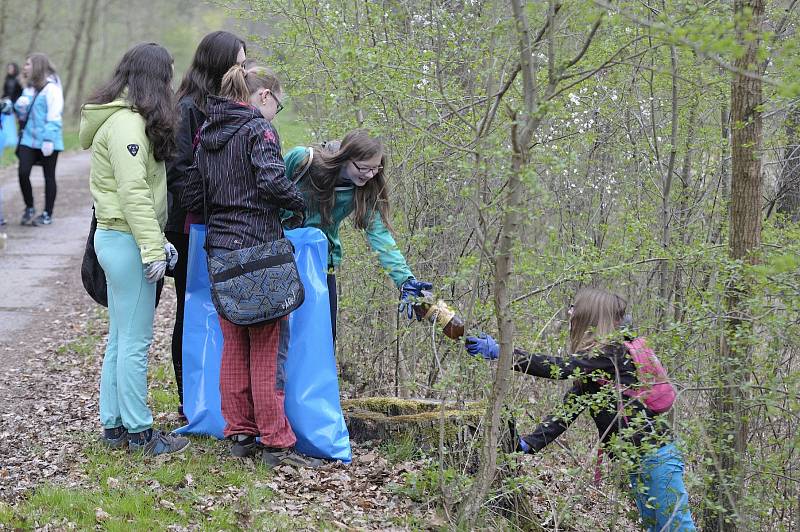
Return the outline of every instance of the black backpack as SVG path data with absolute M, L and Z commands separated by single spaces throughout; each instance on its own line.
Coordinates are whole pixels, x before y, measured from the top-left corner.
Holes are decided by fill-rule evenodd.
M 97 220 L 93 206 L 91 224 L 81 265 L 81 275 L 83 286 L 90 297 L 96 302 L 104 307 L 108 307 L 107 286 L 106 276 L 98 260 L 94 246 L 94 238 L 97 226 Z M 157 282 L 156 289 L 156 308 L 158 305 L 164 282 L 163 278 Z

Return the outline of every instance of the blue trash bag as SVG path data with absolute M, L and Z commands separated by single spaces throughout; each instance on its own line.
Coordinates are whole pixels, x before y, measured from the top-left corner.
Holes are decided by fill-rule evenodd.
M 4 147 L 16 147 L 18 140 L 17 124 L 14 114 L 2 114 L 0 119 L 2 122 L 2 131 L 4 139 Z
M 340 406 L 337 369 L 334 356 L 326 276 L 327 266 L 327 238 L 316 228 L 303 228 L 285 232 L 295 247 L 295 256 L 305 293 L 304 303 L 290 315 L 290 339 L 285 371 L 285 412 L 297 438 L 296 449 L 306 455 L 349 463 L 351 459 L 349 435 Z M 221 412 L 219 386 L 220 366 L 223 340 L 216 312 L 211 299 L 204 244 L 205 226 L 192 224 L 190 234 L 183 339 L 183 364 L 184 412 L 190 424 L 175 431 L 181 433 L 204 434 L 222 438 L 225 422 Z

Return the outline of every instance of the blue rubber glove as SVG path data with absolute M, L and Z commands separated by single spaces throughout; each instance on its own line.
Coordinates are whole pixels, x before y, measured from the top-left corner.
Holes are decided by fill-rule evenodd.
M 523 438 L 519 438 L 519 446 L 518 448 L 524 453 L 529 454 L 531 453 L 531 448 Z
M 416 298 L 422 298 L 422 290 L 431 290 L 433 285 L 429 282 L 419 281 L 415 278 L 411 277 L 402 284 L 400 288 L 401 292 L 400 299 L 400 303 L 398 308 L 398 312 L 406 315 L 408 319 L 412 319 L 414 314 L 413 311 L 413 306 Z
M 481 333 L 477 336 L 468 336 L 465 341 L 466 351 L 473 356 L 481 355 L 485 360 L 495 360 L 499 357 L 500 347 L 493 337 L 485 333 Z

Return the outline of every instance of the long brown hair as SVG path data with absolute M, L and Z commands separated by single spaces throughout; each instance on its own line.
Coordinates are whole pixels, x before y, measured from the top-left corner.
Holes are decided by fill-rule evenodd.
M 146 121 L 145 132 L 153 147 L 154 156 L 157 161 L 163 161 L 171 157 L 175 147 L 175 133 L 177 117 L 171 86 L 173 71 L 173 58 L 165 48 L 156 43 L 141 43 L 134 46 L 125 53 L 117 66 L 111 78 L 94 92 L 87 102 L 93 104 L 104 104 L 116 100 L 127 90 L 126 99 L 131 105 Z
M 627 303 L 625 299 L 619 296 L 603 290 L 592 288 L 583 288 L 575 295 L 570 322 L 570 349 L 572 353 L 583 351 L 594 346 L 613 333 L 624 318 L 627 307 Z
M 185 96 L 191 97 L 197 108 L 204 112 L 206 108 L 206 97 L 211 94 L 216 95 L 220 92 L 222 78 L 231 66 L 235 64 L 240 50 L 246 50 L 246 43 L 239 37 L 232 33 L 225 31 L 216 31 L 206 35 L 199 44 L 196 50 L 190 66 L 184 76 L 177 93 L 178 101 Z
M 308 179 L 304 179 L 299 185 L 307 192 L 311 209 L 320 211 L 323 226 L 332 223 L 331 215 L 335 201 L 335 188 L 341 171 L 349 162 L 369 159 L 379 153 L 381 154 L 381 166 L 385 167 L 386 159 L 382 141 L 378 138 L 371 137 L 365 129 L 356 129 L 345 135 L 338 150 L 333 152 L 320 146 L 315 146 L 311 165 L 308 171 Z M 384 167 L 361 187 L 355 187 L 354 200 L 354 223 L 357 229 L 368 229 L 373 212 L 378 211 L 385 225 L 390 228 L 389 215 L 389 201 L 384 169 Z M 298 169 L 303 168 L 306 162 L 301 160 Z
M 222 79 L 220 93 L 221 97 L 238 101 L 247 102 L 250 96 L 258 90 L 262 88 L 270 90 L 273 94 L 281 92 L 281 86 L 279 80 L 272 70 L 263 66 L 259 66 L 248 60 L 241 64 L 235 64 L 229 68 Z
M 49 76 L 57 76 L 56 70 L 49 58 L 44 53 L 34 53 L 27 57 L 31 64 L 31 68 L 30 75 L 27 77 L 26 82 L 33 86 L 36 91 L 40 91 L 45 85 Z

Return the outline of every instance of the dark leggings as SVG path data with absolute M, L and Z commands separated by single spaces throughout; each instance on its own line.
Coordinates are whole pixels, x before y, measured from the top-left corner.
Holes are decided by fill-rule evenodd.
M 329 299 L 331 318 L 331 324 L 333 340 L 335 343 L 336 339 L 336 321 L 338 306 L 338 298 L 336 284 L 335 274 L 328 273 L 327 276 L 327 283 L 329 294 Z
M 181 232 L 175 232 L 167 231 L 164 236 L 175 246 L 178 253 L 178 261 L 172 273 L 174 280 L 177 301 L 171 345 L 172 360 L 180 403 L 183 404 L 182 367 L 182 343 L 184 319 L 184 311 L 187 275 L 189 236 Z
M 55 175 L 56 165 L 59 152 L 55 151 L 48 157 L 43 156 L 41 150 L 28 147 L 20 144 L 18 151 L 19 161 L 18 173 L 21 190 L 27 208 L 34 208 L 34 201 L 32 187 L 30 179 L 31 170 L 36 161 L 40 160 L 42 165 L 45 183 L 45 210 L 52 216 L 57 189 Z

